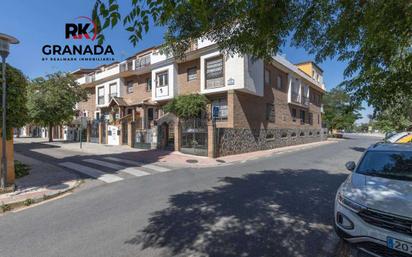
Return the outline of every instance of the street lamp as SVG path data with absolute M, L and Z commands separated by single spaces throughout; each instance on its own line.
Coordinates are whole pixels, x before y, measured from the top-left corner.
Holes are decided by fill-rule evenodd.
M 2 33 L 0 33 L 0 55 L 2 58 L 2 148 L 1 169 L 0 188 L 5 189 L 7 185 L 7 168 L 6 145 L 6 131 L 7 133 L 6 124 L 6 58 L 9 54 L 9 44 L 17 44 L 20 42 L 16 38 Z

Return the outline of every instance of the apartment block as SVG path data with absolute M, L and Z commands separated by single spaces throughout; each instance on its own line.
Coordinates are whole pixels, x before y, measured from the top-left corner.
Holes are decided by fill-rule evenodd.
M 294 65 L 281 56 L 273 56 L 269 62 L 246 55 L 229 56 L 221 53 L 213 42 L 206 40 L 198 40 L 185 55 L 184 58 L 178 59 L 163 53 L 159 47 L 153 47 L 137 53 L 123 61 L 97 67 L 93 69 L 80 69 L 72 72 L 77 78 L 77 82 L 88 91 L 88 101 L 77 103 L 77 119 L 65 128 L 64 135 L 67 140 L 75 140 L 79 138 L 79 129 L 80 119 L 87 120 L 87 127 L 82 133 L 85 141 L 113 145 L 126 144 L 132 147 L 168 149 L 186 153 L 214 157 L 319 141 L 325 138 L 322 126 L 322 96 L 325 92 L 322 69 L 312 62 L 307 62 Z M 165 113 L 162 108 L 174 97 L 193 93 L 206 95 L 208 102 L 207 110 L 197 119 L 183 120 L 170 113 Z

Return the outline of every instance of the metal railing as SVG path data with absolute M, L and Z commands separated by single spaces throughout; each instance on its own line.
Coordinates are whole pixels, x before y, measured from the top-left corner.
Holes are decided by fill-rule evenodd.
M 128 61 L 124 63 L 121 63 L 119 69 L 120 67 L 120 72 L 131 71 L 133 70 L 133 61 Z
M 301 99 L 299 93 L 292 92 L 291 95 L 291 101 L 297 103 L 301 103 Z
M 151 64 L 150 55 L 147 55 L 142 57 L 136 58 L 135 63 L 135 70 L 136 70 L 149 66 Z
M 301 99 L 301 104 L 305 106 L 309 106 L 309 98 L 308 97 L 302 96 Z
M 95 81 L 95 75 L 94 74 L 92 75 L 86 75 L 85 79 L 86 83 L 91 83 Z

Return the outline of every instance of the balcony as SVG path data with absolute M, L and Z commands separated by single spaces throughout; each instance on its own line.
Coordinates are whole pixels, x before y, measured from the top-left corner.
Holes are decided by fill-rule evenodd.
M 299 93 L 293 92 L 291 94 L 291 100 L 294 104 L 295 103 L 301 104 L 301 97 Z
M 139 70 L 144 68 L 145 67 L 149 66 L 151 64 L 151 60 L 150 55 L 146 55 L 142 57 L 136 58 L 135 63 L 135 70 Z
M 133 71 L 133 61 L 131 60 L 120 64 L 120 72 Z
M 91 83 L 95 81 L 95 75 L 94 74 L 92 75 L 86 75 L 85 80 L 85 82 L 88 83 L 86 84 Z
M 308 107 L 309 105 L 309 98 L 308 97 L 302 96 L 301 100 L 301 104 Z

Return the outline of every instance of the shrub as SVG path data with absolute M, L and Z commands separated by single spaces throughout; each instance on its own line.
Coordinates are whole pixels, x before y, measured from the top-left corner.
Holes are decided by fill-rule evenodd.
M 24 164 L 17 160 L 14 161 L 15 170 L 15 174 L 16 178 L 20 178 L 25 176 L 30 174 L 29 173 L 30 168 L 29 166 Z
M 169 112 L 174 113 L 177 117 L 186 119 L 198 117 L 202 112 L 206 110 L 207 99 L 204 95 L 194 94 L 184 95 L 178 96 L 173 99 L 167 104 L 166 104 L 164 108 L 165 112 Z

